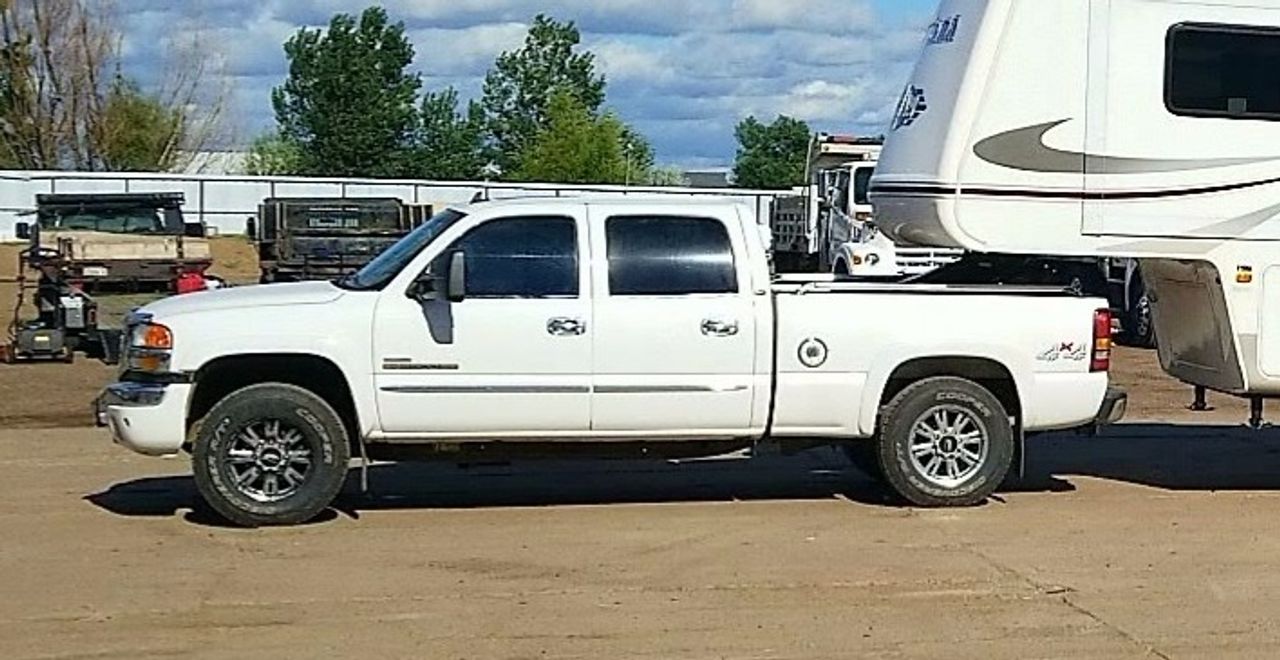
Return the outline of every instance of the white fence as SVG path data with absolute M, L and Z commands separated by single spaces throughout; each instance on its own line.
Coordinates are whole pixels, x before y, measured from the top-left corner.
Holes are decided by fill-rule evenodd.
M 767 222 L 775 199 L 789 192 L 760 190 L 591 186 L 402 180 L 229 176 L 137 173 L 96 173 L 29 171 L 0 171 L 0 240 L 14 238 L 14 225 L 22 214 L 34 210 L 36 194 L 182 192 L 185 197 L 184 211 L 188 221 L 202 221 L 215 232 L 225 235 L 244 233 L 246 219 L 255 215 L 262 200 L 273 197 L 392 197 L 408 203 L 442 206 L 467 202 L 484 191 L 493 199 L 536 196 L 617 195 L 647 195 L 730 198 L 752 205 L 762 222 Z

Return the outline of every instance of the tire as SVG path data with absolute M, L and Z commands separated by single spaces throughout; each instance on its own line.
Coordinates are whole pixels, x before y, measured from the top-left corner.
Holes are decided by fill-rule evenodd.
M 251 386 L 234 392 L 217 403 L 196 431 L 193 446 L 193 468 L 196 486 L 203 499 L 217 513 L 236 525 L 251 527 L 300 524 L 312 520 L 331 505 L 345 482 L 350 456 L 348 436 L 342 420 L 328 403 L 309 391 L 295 386 L 274 383 Z
M 951 377 L 939 377 L 921 381 L 904 389 L 883 409 L 877 454 L 885 480 L 894 492 L 912 505 L 929 508 L 974 506 L 987 500 L 1005 480 L 1011 468 L 1015 450 L 1014 431 L 1005 407 L 990 391 L 972 381 Z M 930 442 L 927 433 L 937 429 L 951 430 Z
M 1138 348 L 1156 348 L 1156 340 L 1149 295 L 1143 288 L 1137 294 L 1129 305 L 1129 310 L 1123 320 L 1123 332 L 1122 339 L 1124 344 Z

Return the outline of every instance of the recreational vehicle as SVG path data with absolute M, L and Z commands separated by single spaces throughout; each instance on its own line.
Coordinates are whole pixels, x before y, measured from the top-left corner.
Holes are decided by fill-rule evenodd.
M 1280 396 L 1280 2 L 1266 0 L 945 0 L 927 37 L 917 67 L 901 98 L 871 189 L 879 226 L 895 240 L 991 253 L 1042 254 L 1137 258 L 1150 293 L 1161 362 L 1170 374 L 1189 383 L 1256 399 Z

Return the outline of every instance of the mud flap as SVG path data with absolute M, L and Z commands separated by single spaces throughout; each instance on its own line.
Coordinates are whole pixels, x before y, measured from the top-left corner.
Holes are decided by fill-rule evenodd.
M 1015 434 L 1015 454 L 1014 459 L 1017 466 L 1018 479 L 1021 481 L 1025 478 L 1026 458 L 1026 434 L 1020 421 L 1015 426 L 1014 430 Z

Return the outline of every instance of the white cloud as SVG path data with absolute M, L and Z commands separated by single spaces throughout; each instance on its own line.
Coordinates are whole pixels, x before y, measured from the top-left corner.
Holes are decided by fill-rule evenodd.
M 653 139 L 661 159 L 675 162 L 726 163 L 734 154 L 733 125 L 750 113 L 768 120 L 780 112 L 812 122 L 820 130 L 868 133 L 881 132 L 918 48 L 929 0 L 542 0 L 533 8 L 527 0 L 382 0 L 394 20 L 403 20 L 418 52 L 415 65 L 428 87 L 455 86 L 465 95 L 478 95 L 484 74 L 499 53 L 519 46 L 534 12 L 576 21 L 584 32 L 584 46 L 597 55 L 599 70 L 609 78 L 609 105 Z M 117 0 L 127 14 L 125 48 L 128 71 L 144 80 L 163 54 L 164 35 L 177 29 L 201 31 L 234 80 L 231 115 L 240 117 L 244 135 L 253 135 L 271 124 L 269 92 L 286 74 L 282 43 L 301 26 L 323 26 L 334 13 L 359 11 L 349 0 L 206 0 L 184 3 L 167 0 Z

